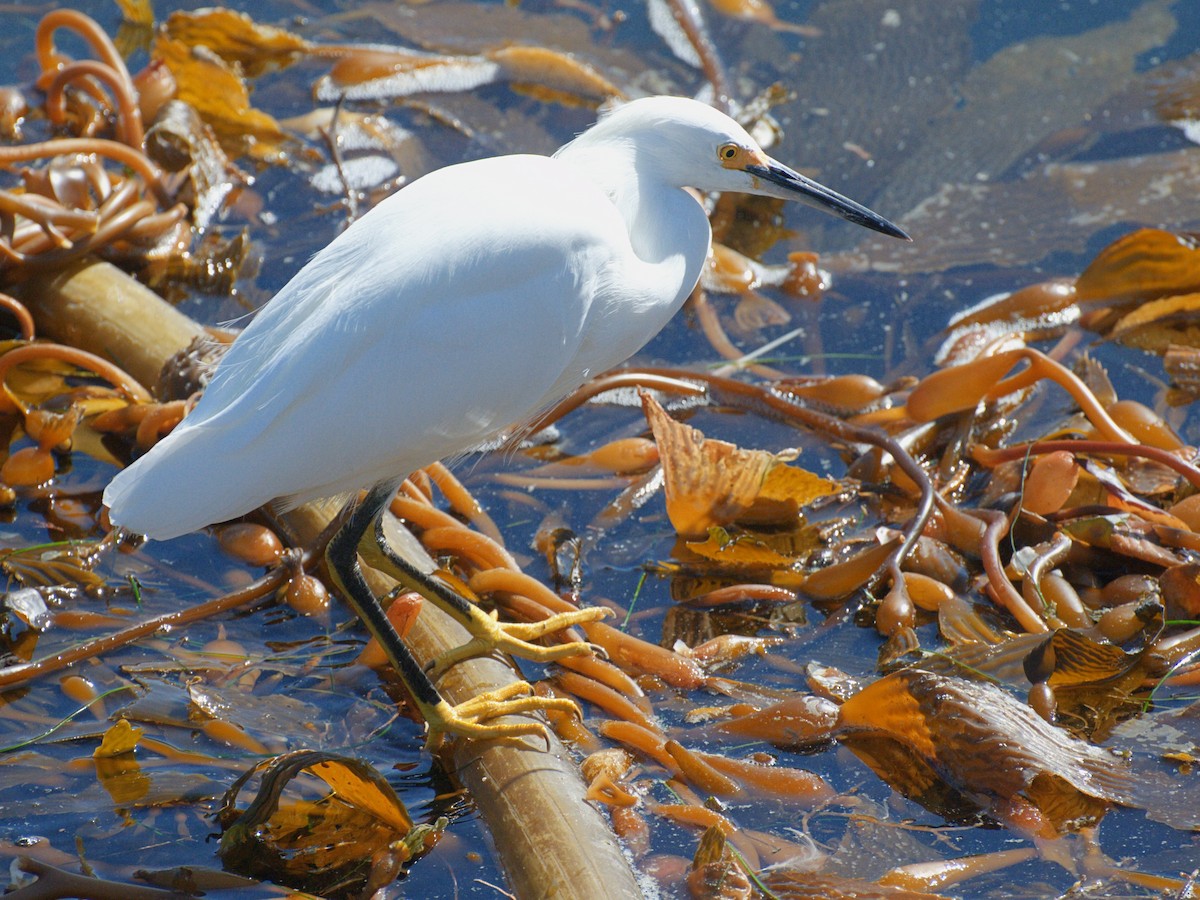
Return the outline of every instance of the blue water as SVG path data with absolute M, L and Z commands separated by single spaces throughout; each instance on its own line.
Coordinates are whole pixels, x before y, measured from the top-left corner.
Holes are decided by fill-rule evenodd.
M 1056 274 L 1076 274 L 1098 247 L 1130 226 L 1102 221 L 1084 235 L 1086 250 L 1058 250 L 1013 268 L 978 264 L 947 270 L 897 274 L 866 269 L 839 274 L 834 291 L 819 308 L 779 297 L 808 332 L 783 352 L 793 357 L 780 364 L 795 371 L 864 372 L 881 379 L 927 372 L 931 351 L 950 314 L 991 294 Z M 230 212 L 218 227 L 232 231 L 248 227 L 254 245 L 235 296 L 196 294 L 181 301 L 181 309 L 207 323 L 227 322 L 266 300 L 315 252 L 342 229 L 346 216 L 336 197 L 318 194 L 309 184 L 310 162 L 284 168 L 243 163 L 265 216 Z M 0 782 L 0 822 L 17 834 L 36 829 L 49 835 L 57 850 L 72 853 L 76 836 L 112 866 L 180 864 L 214 865 L 213 844 L 179 838 L 180 831 L 202 836 L 213 803 L 198 803 L 173 818 L 162 808 L 137 809 L 127 829 L 123 812 L 91 782 L 95 810 L 83 820 L 62 787 L 39 785 L 30 792 L 40 804 L 62 804 L 62 815 L 27 814 L 22 787 Z M 493 896 L 476 879 L 500 883 L 503 878 L 468 803 L 458 807 L 438 796 L 448 788 L 421 745 L 418 726 L 399 721 L 387 734 L 353 750 L 383 771 L 420 818 L 449 811 L 459 816 L 446 843 L 416 866 L 402 890 L 412 897 Z M 348 672 L 337 653 L 300 675 L 289 667 L 293 657 L 318 656 L 333 645 L 355 650 L 362 635 L 276 610 L 233 618 L 219 626 L 232 638 L 289 660 L 276 674 L 289 691 L 315 704 L 328 687 L 331 722 L 346 712 L 339 698 L 364 695 L 378 708 L 389 699 L 370 673 Z M 980 64 L 1013 44 L 1047 36 L 1066 36 L 1125 19 L 1134 5 L 1127 0 L 983 1 L 966 35 L 971 59 Z M 673 538 L 657 505 L 615 531 L 587 557 L 587 592 L 628 604 L 641 581 L 643 562 L 671 557 Z M 195 603 L 245 574 L 220 553 L 207 535 L 196 535 L 146 550 L 161 568 L 146 575 L 148 602 Z M 727 65 L 751 92 L 763 88 L 814 45 L 804 38 L 713 17 L 713 35 Z M 596 7 L 609 16 L 622 12 L 627 20 L 597 41 L 635 54 L 647 64 L 638 87 L 699 91 L 703 79 L 666 53 L 639 4 L 624 2 Z M 1139 860 L 1140 867 L 1171 875 L 1192 865 L 1177 860 L 1189 846 L 1188 837 L 1147 823 L 1140 813 L 1120 811 L 1106 819 L 1104 850 L 1114 857 L 1162 854 Z M 324 41 L 394 41 L 384 28 L 356 21 L 325 22 L 322 15 L 356 8 L 355 4 L 258 2 L 233 4 L 258 18 Z M 528 134 L 517 127 L 473 138 L 433 123 L 420 111 L 395 107 L 386 114 L 418 134 L 431 165 L 447 164 L 498 150 L 528 150 Z M 807 467 L 837 472 L 841 456 L 822 441 L 770 424 L 704 411 L 692 421 L 714 436 L 775 449 L 803 442 Z M 530 546 L 541 516 L 511 501 L 486 476 L 512 461 L 490 459 L 466 468 L 465 475 L 504 527 L 511 548 L 532 558 L 530 572 L 546 575 Z M 588 109 L 548 104 L 496 84 L 476 93 L 479 104 L 519 113 L 558 143 L 585 127 L 593 115 Z M 818 769 L 840 789 L 855 788 L 936 830 L 942 822 L 900 799 L 845 753 L 825 752 L 808 758 L 781 754 L 781 762 Z M 1151 122 L 1068 152 L 1063 161 L 1113 159 L 1187 148 L 1177 130 Z M 311 109 L 310 82 L 324 70 L 311 61 L 258 81 L 253 102 L 280 119 Z M 5 33 L 0 39 L 0 82 L 26 83 L 34 76 L 30 46 L 40 9 L 4 13 Z M 686 313 L 649 344 L 642 360 L 705 366 L 716 357 Z M 1101 348 L 1121 395 L 1153 402 L 1158 359 L 1125 348 Z M 1188 57 L 1200 42 L 1200 4 L 1182 0 L 1171 7 L 1180 25 L 1169 41 L 1138 56 L 1138 72 Z M 1032 864 L 970 885 L 998 896 L 1066 889 L 1073 879 L 1051 866 Z M 870 673 L 879 642 L 873 632 L 845 627 L 818 647 L 821 660 Z M 564 444 L 579 447 L 640 428 L 637 412 L 607 410 L 567 428 Z M 640 589 L 637 626 L 651 639 L 659 639 L 673 589 L 669 580 L 652 578 Z M 808 249 L 807 233 L 822 234 L 811 210 L 788 209 L 782 224 L 799 234 L 768 249 L 768 258 L 779 261 L 792 249 Z M 543 498 L 581 532 L 611 497 L 594 495 Z M 94 499 L 113 467 L 78 455 L 63 482 Z M 976 828 L 949 833 L 959 852 L 984 852 L 1009 846 L 1011 834 Z M 9 526 L 11 543 L 33 543 L 47 536 L 37 503 L 25 503 Z M 763 803 L 760 810 L 739 810 L 743 824 L 770 830 L 799 817 L 795 809 Z M 692 854 L 694 835 L 662 826 L 656 830 L 656 853 Z M 736 676 L 783 686 L 796 683 L 794 673 L 753 661 Z M 112 34 L 120 22 L 114 3 L 99 0 L 77 4 Z M 862 98 L 850 95 L 802 98 L 801 103 L 851 111 Z M 817 837 L 836 842 L 845 820 L 835 815 L 811 824 Z M 29 698 L 54 709 L 63 702 L 50 680 L 31 689 Z M 801 22 L 818 3 L 779 3 L 780 18 Z M 45 751 L 65 764 L 91 751 L 61 744 Z M 749 350 L 787 329 L 736 337 Z M 545 1 L 523 4 L 527 13 L 563 13 L 564 8 Z M 860 198 L 873 182 L 837 183 L 837 190 Z M 200 4 L 158 2 L 158 17 Z M 218 634 L 211 623 L 188 637 L 196 645 Z M 213 764 L 206 777 L 231 781 L 227 767 Z M 803 165 L 829 171 L 834 160 L 805 158 Z M 1055 396 L 1049 411 L 1060 415 L 1066 402 Z M 813 656 L 798 649 L 792 661 L 800 666 Z M 727 324 L 733 301 L 719 300 Z M 135 70 L 146 61 L 142 53 L 130 60 Z M 571 15 L 590 22 L 588 7 Z M 229 752 L 242 765 L 254 760 Z M 218 756 L 201 738 L 195 743 Z

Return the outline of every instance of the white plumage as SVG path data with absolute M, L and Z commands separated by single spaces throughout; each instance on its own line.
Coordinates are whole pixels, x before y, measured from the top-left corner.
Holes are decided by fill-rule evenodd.
M 162 540 L 241 515 L 272 501 L 289 505 L 401 478 L 418 467 L 477 445 L 507 426 L 523 421 L 588 379 L 631 356 L 671 318 L 694 287 L 709 249 L 710 231 L 702 208 L 684 187 L 757 193 L 808 202 L 885 233 L 905 236 L 887 221 L 769 159 L 738 124 L 702 103 L 675 98 L 649 98 L 621 106 L 552 157 L 501 156 L 444 168 L 417 180 L 362 217 L 318 254 L 268 303 L 230 348 L 197 406 L 170 435 L 114 479 L 103 496 L 115 525 Z

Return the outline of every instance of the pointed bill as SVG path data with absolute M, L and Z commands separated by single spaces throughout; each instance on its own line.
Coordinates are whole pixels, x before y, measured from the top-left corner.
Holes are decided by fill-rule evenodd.
M 854 223 L 886 235 L 906 240 L 912 240 L 906 232 L 878 214 L 848 198 L 798 173 L 764 154 L 761 163 L 746 165 L 744 170 L 766 184 L 759 184 L 761 192 L 782 199 L 802 202 L 816 208 L 839 216 Z

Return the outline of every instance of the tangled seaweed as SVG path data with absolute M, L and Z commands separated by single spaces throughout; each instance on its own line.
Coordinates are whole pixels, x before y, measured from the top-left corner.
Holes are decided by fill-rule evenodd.
M 1105 247 L 1079 276 L 1023 286 L 950 321 L 933 369 L 880 381 L 865 374 L 798 377 L 765 356 L 798 335 L 794 330 L 748 354 L 738 348 L 764 328 L 783 326 L 805 301 L 833 297 L 834 277 L 812 253 L 768 267 L 752 259 L 743 221 L 771 217 L 724 201 L 712 207 L 717 247 L 689 313 L 723 364 L 710 370 L 635 367 L 599 377 L 512 438 L 503 470 L 472 473 L 471 482 L 539 520 L 532 557 L 498 529 L 474 494 L 440 464 L 407 479 L 390 508 L 457 591 L 516 621 L 540 621 L 584 602 L 609 605 L 619 618 L 581 628 L 607 658 L 567 658 L 537 681 L 538 693 L 577 700 L 585 715 L 553 714 L 556 735 L 578 755 L 588 792 L 644 872 L 696 896 L 926 895 L 1036 857 L 1077 877 L 1186 894 L 1188 879 L 1139 871 L 1106 858 L 1093 828 L 1120 806 L 1184 832 L 1198 828 L 1190 724 L 1169 705 L 1200 678 L 1200 468 L 1180 426 L 1197 392 L 1199 254 L 1194 236 L 1157 229 L 1136 230 Z M 195 650 L 185 637 L 204 619 L 271 606 L 313 619 L 338 616 L 319 569 L 324 537 L 299 537 L 294 520 L 263 517 L 214 529 L 211 544 L 237 571 L 203 581 L 211 596 L 178 610 L 142 614 L 142 588 L 158 575 L 154 553 L 102 539 L 103 512 L 59 491 L 85 454 L 111 465 L 150 447 L 184 417 L 197 382 L 172 368 L 156 396 L 101 355 L 35 339 L 34 316 L 21 300 L 0 295 L 19 338 L 0 347 L 0 412 L 9 451 L 0 470 L 5 502 L 37 504 L 50 528 L 87 541 L 6 550 L 0 566 L 13 585 L 4 602 L 5 700 L 59 672 L 63 693 L 106 721 L 95 776 L 121 805 L 146 789 L 137 760 L 213 768 L 242 789 L 223 755 L 181 752 L 167 737 L 268 758 L 250 820 L 282 837 L 269 877 L 298 886 L 359 890 L 391 881 L 428 846 L 395 849 L 392 832 L 370 824 L 383 849 L 366 863 L 332 837 L 318 866 L 288 858 L 292 836 L 349 833 L 334 794 L 370 819 L 380 775 L 347 763 L 317 800 L 289 781 L 302 768 L 292 754 L 321 731 L 316 708 L 299 708 L 281 737 L 277 709 L 314 669 L 330 695 L 367 721 L 334 728 L 337 741 L 374 740 L 404 703 L 385 672 L 387 722 L 370 719 L 342 676 L 344 646 L 255 651 L 221 633 Z M 14 287 L 96 255 L 147 275 L 178 267 L 236 177 L 210 146 L 198 108 L 177 102 L 162 64 L 132 77 L 104 32 L 78 12 L 51 12 L 35 37 L 47 139 L 0 149 L 0 164 L 21 180 L 0 193 L 0 277 Z M 315 44 L 227 12 L 179 16 L 160 34 L 162 53 L 187 54 L 186 33 L 224 22 L 248 57 L 207 61 L 227 77 L 289 63 L 303 54 L 336 61 L 323 90 L 437 69 L 511 80 L 546 75 L 529 93 L 543 99 L 624 93 L 625 86 L 594 63 L 526 47 L 434 54 Z M 846 747 L 884 783 L 943 823 L 1000 824 L 1032 846 L 920 864 L 911 847 L 881 857 L 858 833 L 895 834 L 887 812 L 825 768 L 831 746 Z M 597 597 L 589 580 L 601 542 L 634 528 L 670 533 L 674 546 L 634 565 L 671 591 L 661 623 L 631 596 Z M 1154 407 L 1121 395 L 1079 345 L 1090 335 L 1162 356 L 1170 384 Z M 670 7 L 719 103 L 732 100 L 729 74 L 691 4 Z M 185 720 L 105 698 L 81 673 L 103 671 L 111 690 L 142 696 L 177 689 L 189 704 Z M 59 860 L 5 848 L 37 882 L 16 895 L 79 889 Z M 822 654 L 861 625 L 878 655 L 853 673 L 816 664 Z M 702 432 L 733 416 L 752 433 L 790 436 L 808 449 L 757 450 Z M 246 108 L 230 119 L 270 157 L 290 140 L 277 123 Z M 607 497 L 583 527 L 548 499 L 557 491 Z M 417 597 L 399 593 L 388 610 L 399 631 L 418 627 Z M 96 59 L 64 59 L 53 41 L 62 28 L 81 36 Z M 327 135 L 348 197 L 354 190 L 332 116 Z M 132 644 L 167 657 L 168 674 L 129 661 Z M 427 101 L 411 103 L 465 135 L 475 131 Z M 838 461 L 838 478 L 805 470 L 814 451 Z M 233 826 L 225 834 L 229 860 L 255 855 Z M 572 434 L 605 429 L 589 452 L 569 453 Z M 769 7 L 747 4 L 727 14 L 775 23 Z M 56 646 L 52 627 L 91 633 L 73 646 Z M 119 872 L 91 886 L 113 896 L 133 873 Z M 7 94 L 0 118 L 30 115 L 23 100 Z M 854 823 L 818 846 L 816 823 Z M 42 737 L 11 726 L 13 747 L 37 747 Z M 556 429 L 566 440 L 522 445 L 521 439 Z M 358 663 L 381 666 L 377 652 L 353 646 Z M 1146 742 L 1137 724 L 1177 729 Z M 790 826 L 762 831 L 764 807 Z M 50 718 L 39 706 L 17 710 L 30 721 Z M 770 243 L 779 231 L 759 224 L 755 241 Z M 847 877 L 843 856 L 871 863 Z

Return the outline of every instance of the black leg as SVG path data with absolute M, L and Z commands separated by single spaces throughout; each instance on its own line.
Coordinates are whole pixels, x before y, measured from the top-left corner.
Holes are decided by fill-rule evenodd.
M 358 545 L 386 508 L 395 490 L 395 484 L 377 485 L 355 506 L 342 526 L 329 542 L 326 552 L 328 568 L 346 600 L 384 651 L 385 655 L 409 688 L 418 704 L 436 705 L 442 698 L 433 683 L 405 645 L 362 575 L 358 557 Z
M 422 572 L 395 550 L 386 533 L 384 516 L 375 519 L 375 540 L 372 547 L 363 541 L 359 550 L 371 566 L 392 575 L 406 587 L 419 593 L 454 617 L 472 636 L 472 640 L 445 653 L 426 667 L 435 676 L 457 663 L 472 657 L 502 652 L 541 662 L 549 662 L 566 657 L 593 653 L 604 656 L 603 649 L 581 640 L 544 646 L 530 642 L 569 627 L 603 618 L 610 613 L 606 609 L 594 608 L 556 614 L 538 622 L 522 623 L 503 623 L 459 594 L 431 573 Z
M 480 695 L 455 707 L 449 705 L 398 635 L 363 576 L 358 555 L 363 550 L 372 559 L 379 557 L 372 527 L 388 506 L 396 486 L 393 482 L 375 486 L 350 512 L 345 522 L 328 544 L 326 556 L 330 574 L 339 590 L 382 647 L 387 657 L 407 686 L 427 726 L 429 744 L 436 745 L 443 733 L 480 739 L 514 737 L 531 734 L 545 735 L 545 724 L 537 721 L 488 723 L 497 717 L 550 709 L 578 713 L 578 707 L 570 700 L 529 696 L 533 691 L 526 682 L 516 682 L 502 689 Z M 429 591 L 429 578 L 407 565 L 405 574 L 415 573 L 419 582 L 427 588 L 421 594 L 436 603 L 442 599 L 437 592 Z M 461 597 L 457 601 L 475 609 Z

